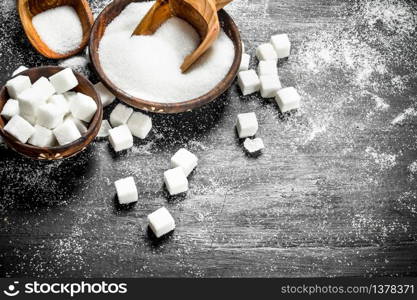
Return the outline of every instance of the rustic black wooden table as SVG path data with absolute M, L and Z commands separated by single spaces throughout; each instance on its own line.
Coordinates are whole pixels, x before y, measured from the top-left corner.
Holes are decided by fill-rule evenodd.
M 275 104 L 256 95 L 242 97 L 235 85 L 214 104 L 192 113 L 172 116 L 153 116 L 154 130 L 146 141 L 137 141 L 133 149 L 117 156 L 110 149 L 107 141 L 96 141 L 82 155 L 52 164 L 27 160 L 0 145 L 0 276 L 59 276 L 116 277 L 167 276 L 258 276 L 262 277 L 309 276 L 417 275 L 417 18 L 417 3 L 412 1 L 370 0 L 237 0 L 227 9 L 239 25 L 247 50 L 252 56 L 252 66 L 256 67 L 255 48 L 276 32 L 288 32 L 294 45 L 291 59 L 279 62 L 279 72 L 284 86 L 297 86 L 303 98 L 302 108 L 296 113 L 281 115 Z M 18 22 L 13 0 L 5 0 L 0 3 L 0 78 L 3 84 L 18 65 L 34 66 L 54 64 L 77 66 L 95 82 L 96 78 L 90 66 L 83 67 L 83 57 L 61 62 L 48 61 L 40 57 L 28 43 Z M 162 174 L 169 166 L 169 158 L 179 147 L 187 147 L 198 155 L 200 163 L 190 179 L 190 190 L 186 197 L 169 199 L 163 187 Z M 262 156 L 254 158 L 246 156 L 235 134 L 234 125 L 237 113 L 255 111 L 260 123 L 259 135 L 267 146 Z M 159 242 L 147 233 L 146 215 L 161 206 L 167 206 L 177 221 L 177 230 Z M 128 209 L 117 207 L 113 181 L 132 174 L 137 182 L 140 200 L 138 204 Z M 96 14 L 110 1 L 90 1 Z

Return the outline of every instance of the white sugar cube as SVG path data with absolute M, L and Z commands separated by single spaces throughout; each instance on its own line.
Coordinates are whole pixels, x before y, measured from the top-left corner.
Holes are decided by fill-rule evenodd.
M 301 98 L 297 91 L 294 87 L 288 87 L 277 91 L 276 96 L 276 101 L 281 111 L 282 112 L 286 112 L 292 110 L 297 109 L 301 106 L 300 105 Z
M 33 126 L 28 122 L 24 119 L 18 115 L 13 116 L 3 129 L 22 143 L 26 143 L 30 137 L 31 137 L 35 130 Z
M 242 48 L 242 53 L 245 53 L 245 47 L 246 49 L 244 42 L 243 41 L 241 42 Z
M 183 169 L 185 176 L 189 177 L 188 176 L 194 169 L 197 166 L 198 160 L 197 156 L 187 150 L 183 148 L 179 150 L 178 150 L 175 154 L 171 159 L 171 167 L 173 168 L 180 167 Z
M 246 95 L 254 93 L 260 90 L 260 80 L 258 76 L 254 70 L 247 70 L 249 71 L 245 71 L 239 72 L 238 77 L 238 84 L 241 90 L 243 95 Z
M 9 99 L 5 104 L 2 110 L 0 115 L 6 119 L 7 120 L 11 119 L 13 116 L 18 115 L 19 115 L 19 103 L 17 100 L 13 99 Z
M 115 181 L 115 185 L 118 198 L 120 204 L 124 205 L 136 202 L 138 201 L 138 193 L 136 185 L 133 177 L 129 177 Z
M 251 154 L 256 153 L 264 149 L 264 144 L 262 139 L 261 138 L 257 138 L 253 139 L 247 138 L 246 140 L 245 138 L 244 145 L 243 143 L 245 149 Z
M 176 167 L 165 172 L 164 175 L 164 181 L 168 191 L 169 191 L 170 195 L 175 195 L 186 192 L 188 189 L 188 180 L 184 172 L 183 168 L 179 167 Z
M 96 102 L 89 96 L 82 93 L 77 93 L 77 95 L 75 96 L 70 97 L 70 109 L 71 113 L 74 117 L 78 119 L 86 122 L 89 123 L 94 116 L 96 112 L 98 107 Z
M 152 119 L 148 116 L 140 112 L 134 112 L 129 119 L 127 123 L 128 126 L 132 134 L 137 137 L 141 139 L 145 139 L 152 128 Z
M 63 122 L 64 114 L 62 110 L 57 106 L 51 103 L 47 103 L 42 105 L 37 109 L 37 124 L 44 127 L 49 129 L 53 129 Z
M 271 60 L 276 61 L 278 57 L 277 58 L 277 54 L 275 51 L 274 47 L 269 43 L 264 43 L 259 46 L 256 51 L 256 55 L 259 61 L 264 60 Z
M 272 60 L 268 61 L 260 61 L 258 65 L 257 72 L 259 76 L 270 75 L 278 75 L 278 70 L 276 62 Z
M 7 81 L 6 86 L 8 93 L 11 98 L 17 99 L 18 95 L 19 94 L 24 91 L 30 88 L 32 84 L 31 83 L 29 76 L 25 76 L 20 75 L 16 77 Z
M 37 113 L 37 109 L 46 102 L 44 95 L 40 90 L 32 88 L 29 88 L 18 95 L 19 106 L 20 114 L 25 115 L 29 117 L 35 117 Z
M 127 123 L 133 112 L 133 108 L 127 106 L 120 103 L 113 109 L 113 110 L 110 115 L 110 122 L 113 127 L 116 127 Z
M 19 115 L 23 118 L 33 126 L 35 126 L 37 122 L 37 119 L 35 115 L 27 115 L 21 114 Z
M 290 56 L 291 48 L 291 44 L 289 38 L 287 34 L 279 34 L 271 37 L 271 42 L 277 54 L 278 59 L 279 58 L 285 58 L 289 56 Z
M 109 130 L 109 139 L 110 143 L 115 151 L 117 152 L 131 148 L 133 145 L 133 137 L 127 125 L 122 125 L 120 126 L 119 126 Z
M 26 70 L 28 70 L 28 68 L 24 66 L 20 66 L 12 73 L 12 77 L 13 77 L 18 74 Z
M 102 82 L 100 82 L 94 85 L 101 99 L 101 101 L 103 105 L 103 107 L 105 107 L 109 105 L 114 101 L 116 97 L 106 88 Z
M 48 79 L 44 77 L 40 77 L 34 84 L 33 83 L 32 90 L 36 91 L 36 93 L 42 102 L 44 102 L 56 92 L 54 86 L 50 83 Z
M 157 238 L 159 238 L 164 235 L 174 230 L 175 228 L 175 221 L 172 216 L 169 212 L 165 207 L 163 207 L 148 215 L 147 219 L 148 217 L 149 226 Z
M 29 144 L 40 147 L 53 147 L 56 143 L 56 139 L 53 133 L 50 129 L 43 127 L 39 125 L 35 125 L 34 130 L 35 128 L 35 130 L 28 142 Z
M 99 138 L 104 138 L 109 136 L 109 130 L 113 128 L 111 127 L 110 123 L 106 120 L 103 120 L 97 136 Z
M 73 142 L 80 138 L 81 138 L 81 134 L 72 120 L 66 119 L 63 123 L 53 130 L 53 132 L 57 140 L 60 145 L 65 145 Z
M 271 98 L 275 97 L 277 91 L 282 88 L 280 80 L 278 76 L 276 75 L 267 75 L 263 76 L 260 76 L 261 86 L 261 96 L 264 98 Z
M 70 108 L 69 103 L 64 95 L 60 94 L 56 94 L 58 95 L 52 95 L 47 101 L 47 102 L 55 105 L 62 111 L 64 115 L 68 114 L 70 112 Z
M 249 69 L 250 59 L 250 55 L 249 55 L 245 53 L 244 54 L 243 52 L 242 57 L 241 63 L 239 68 L 239 72 L 242 71 L 247 71 Z
M 239 114 L 237 117 L 237 122 L 236 127 L 238 132 L 239 138 L 244 138 L 253 136 L 257 133 L 258 129 L 258 124 L 256 116 L 254 112 L 249 112 L 251 113 L 247 113 Z
M 78 81 L 71 68 L 67 68 L 49 77 L 49 79 L 51 83 L 54 87 L 57 93 L 63 93 L 68 91 L 74 88 L 78 85 Z
M 64 119 L 66 120 L 68 119 L 73 121 L 79 131 L 82 135 L 86 133 L 88 130 L 87 124 L 86 124 L 82 121 L 76 118 L 75 118 L 70 114 Z

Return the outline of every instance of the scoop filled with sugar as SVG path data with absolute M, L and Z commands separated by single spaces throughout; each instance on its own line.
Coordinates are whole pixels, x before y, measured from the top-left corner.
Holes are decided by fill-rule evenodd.
M 18 10 L 22 25 L 29 40 L 39 53 L 49 58 L 56 59 L 60 59 L 68 57 L 82 51 L 88 43 L 89 32 L 94 20 L 90 6 L 86 0 L 72 0 L 60 2 L 61 6 L 56 6 L 58 1 L 48 1 L 27 0 L 23 1 L 18 1 Z

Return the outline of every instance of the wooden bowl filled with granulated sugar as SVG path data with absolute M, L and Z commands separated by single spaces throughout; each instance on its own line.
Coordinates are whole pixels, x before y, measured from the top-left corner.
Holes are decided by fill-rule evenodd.
M 183 20 L 173 17 L 165 23 L 151 36 L 131 36 L 134 30 L 154 2 L 138 0 L 121 0 L 113 2 L 103 10 L 97 19 L 92 29 L 89 48 L 91 60 L 101 80 L 117 98 L 130 105 L 142 110 L 159 113 L 176 113 L 190 111 L 206 104 L 216 99 L 230 87 L 236 76 L 240 65 L 242 54 L 242 46 L 239 31 L 232 19 L 224 10 L 219 10 L 219 18 L 222 29 L 219 37 L 207 53 L 185 73 L 181 73 L 180 67 L 185 57 L 199 45 L 200 39 L 196 30 Z

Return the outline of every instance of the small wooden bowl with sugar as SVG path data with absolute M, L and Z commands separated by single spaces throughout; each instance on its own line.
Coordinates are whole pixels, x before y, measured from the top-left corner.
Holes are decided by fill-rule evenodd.
M 145 2 L 144 0 L 121 0 L 114 1 L 105 8 L 96 20 L 91 32 L 89 48 L 90 58 L 96 71 L 104 85 L 120 100 L 138 109 L 155 113 L 179 113 L 193 110 L 198 108 L 215 100 L 231 86 L 238 72 L 242 56 L 242 44 L 238 28 L 230 16 L 223 10 L 218 11 L 219 19 L 222 29 L 235 48 L 231 52 L 230 68 L 224 72 L 225 76 L 220 78 L 210 91 L 202 93 L 197 97 L 192 97 L 185 101 L 181 99 L 176 95 L 174 101 L 163 101 L 163 99 L 157 102 L 148 100 L 144 96 L 136 97 L 117 86 L 106 74 L 104 67 L 100 59 L 100 55 L 99 50 L 101 42 L 109 25 L 131 4 Z M 212 77 L 216 70 L 212 70 L 200 76 Z M 182 86 L 193 86 L 193 83 L 183 82 Z M 154 89 L 163 90 L 167 86 L 159 86 Z M 133 83 L 137 88 L 141 88 L 141 84 Z M 119 58 L 112 56 L 116 61 Z M 146 73 L 145 75 L 140 78 L 146 78 Z M 126 72 L 126 74 L 131 74 L 131 72 Z M 156 57 L 152 59 L 160 59 Z
M 44 147 L 34 146 L 30 144 L 21 142 L 14 136 L 5 130 L 5 126 L 10 122 L 2 115 L 0 118 L 0 134 L 3 138 L 5 142 L 10 148 L 23 155 L 30 158 L 40 160 L 57 160 L 73 156 L 85 150 L 90 143 L 94 140 L 98 133 L 100 128 L 103 116 L 103 109 L 100 97 L 91 82 L 79 73 L 73 72 L 79 84 L 70 91 L 80 93 L 90 97 L 95 103 L 96 110 L 90 121 L 86 127 L 86 131 L 82 134 L 80 130 L 81 137 L 69 143 L 60 146 Z M 64 68 L 53 66 L 46 66 L 26 70 L 13 77 L 12 80 L 20 76 L 28 76 L 32 83 L 43 77 L 48 78 L 64 70 Z M 3 86 L 0 91 L 0 112 L 3 113 L 3 109 L 10 97 L 7 87 Z

